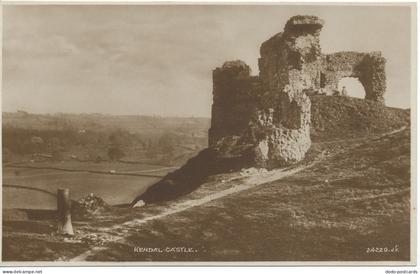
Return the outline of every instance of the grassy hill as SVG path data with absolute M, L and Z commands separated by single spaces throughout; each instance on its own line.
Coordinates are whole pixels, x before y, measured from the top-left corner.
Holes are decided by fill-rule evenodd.
M 374 138 L 356 142 L 349 140 L 331 145 L 320 144 L 317 149 L 322 149 L 327 156 L 311 167 L 286 178 L 230 195 L 172 215 L 140 225 L 127 236 L 125 243 L 115 243 L 108 245 L 105 250 L 87 258 L 87 260 L 124 261 L 160 260 L 245 261 L 249 260 L 274 261 L 313 261 L 317 260 L 340 261 L 374 261 L 379 260 L 400 261 L 409 260 L 410 252 L 410 132 L 406 130 L 387 136 Z M 132 253 L 134 246 L 148 246 L 165 248 L 167 246 L 185 246 L 194 248 L 195 253 Z
M 30 216 L 25 221 L 5 220 L 3 236 L 3 260 L 68 260 L 72 259 L 94 261 L 313 261 L 408 261 L 410 257 L 410 157 L 409 111 L 393 109 L 352 98 L 325 97 L 313 99 L 313 144 L 304 162 L 281 169 L 269 171 L 253 170 L 224 173 L 207 177 L 195 191 L 171 201 L 148 205 L 140 208 L 114 208 L 98 217 L 83 221 L 73 220 L 77 235 L 73 238 L 63 242 L 63 236 L 51 234 L 55 229 L 55 220 L 33 221 Z M 157 248 L 156 252 L 134 252 L 136 247 Z M 186 247 L 188 252 L 167 251 L 168 247 Z M 344 106 L 336 105 L 340 101 Z
M 357 98 L 334 96 L 325 96 L 320 95 L 316 96 L 311 96 L 311 137 L 314 142 L 335 139 L 344 138 L 363 137 L 367 135 L 388 132 L 410 124 L 410 110 L 387 107 L 376 102 Z

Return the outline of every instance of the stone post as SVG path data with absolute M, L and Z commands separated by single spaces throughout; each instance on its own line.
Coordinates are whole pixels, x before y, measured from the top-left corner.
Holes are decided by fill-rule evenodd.
M 61 188 L 57 190 L 57 210 L 58 224 L 58 228 L 57 232 L 60 234 L 74 235 L 74 234 L 71 221 L 71 207 L 70 190 L 68 189 L 63 189 Z

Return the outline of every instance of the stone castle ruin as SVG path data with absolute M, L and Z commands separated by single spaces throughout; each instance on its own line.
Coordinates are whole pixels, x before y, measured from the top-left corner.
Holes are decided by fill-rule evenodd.
M 311 101 L 307 94 L 316 93 L 321 90 L 330 93 L 338 89 L 338 82 L 345 77 L 354 77 L 359 79 L 365 90 L 365 99 L 384 104 L 383 96 L 386 90 L 385 61 L 380 52 L 367 53 L 351 52 L 339 52 L 331 54 L 322 54 L 320 46 L 320 32 L 324 24 L 323 20 L 315 16 L 294 16 L 288 20 L 283 31 L 273 36 L 261 45 L 259 63 L 260 76 L 251 76 L 250 67 L 241 61 L 229 61 L 213 71 L 213 100 L 211 127 L 209 131 L 209 147 L 215 148 L 219 157 L 234 159 L 253 166 L 272 167 L 293 163 L 302 160 L 311 145 L 310 130 Z
M 376 101 L 379 106 L 384 103 L 383 96 L 385 89 L 385 59 L 378 53 L 341 52 L 327 55 L 322 54 L 319 41 L 319 35 L 324 22 L 315 16 L 296 16 L 289 19 L 283 33 L 278 33 L 262 44 L 260 51 L 259 67 L 260 71 L 259 76 L 251 76 L 250 66 L 241 61 L 229 61 L 213 71 L 213 98 L 211 127 L 209 131 L 209 147 L 203 150 L 179 169 L 171 173 L 134 200 L 132 206 L 141 199 L 146 203 L 171 199 L 190 192 L 203 183 L 208 175 L 238 170 L 251 167 L 274 168 L 292 164 L 303 159 L 311 146 L 311 101 L 309 95 L 321 89 L 333 91 L 342 77 L 358 77 L 365 88 L 367 100 Z

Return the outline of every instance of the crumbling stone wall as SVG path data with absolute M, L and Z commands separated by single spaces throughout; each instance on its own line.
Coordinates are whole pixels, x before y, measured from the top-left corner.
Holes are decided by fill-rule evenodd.
M 339 52 L 322 56 L 322 66 L 320 71 L 321 75 L 321 87 L 326 89 L 327 91 L 338 90 L 338 84 L 341 79 L 345 77 L 351 77 L 358 78 L 365 90 L 366 94 L 365 99 L 376 101 L 384 104 L 384 100 L 383 96 L 386 90 L 386 83 L 385 66 L 386 60 L 382 57 L 380 52 L 365 53 L 355 52 Z
M 359 79 L 364 87 L 366 94 L 365 99 L 376 101 L 384 104 L 384 94 L 386 91 L 386 77 L 385 70 L 386 58 L 382 57 L 380 52 L 376 52 L 367 54 L 366 54 L 362 61 L 358 66 L 357 69 L 359 72 Z
M 289 164 L 302 160 L 311 145 L 310 134 L 310 100 L 306 94 L 305 90 L 320 88 L 320 78 L 319 69 L 322 63 L 319 35 L 324 21 L 314 16 L 296 16 L 289 19 L 285 26 L 283 33 L 279 33 L 263 43 L 260 49 L 261 56 L 259 60 L 260 76 L 263 86 L 267 91 L 262 99 L 259 111 L 250 124 L 251 136 L 255 136 L 253 142 L 257 144 L 256 151 L 258 162 L 261 166 L 271 167 Z

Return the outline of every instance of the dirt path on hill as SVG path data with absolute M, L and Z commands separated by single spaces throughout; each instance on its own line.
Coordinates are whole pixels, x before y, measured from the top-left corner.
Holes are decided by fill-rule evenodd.
M 144 170 L 134 171 L 125 171 L 125 173 L 145 173 L 161 171 L 168 170 L 174 170 L 181 167 L 177 166 L 173 166 L 171 167 L 166 167 L 155 169 Z
M 207 203 L 224 197 L 268 183 L 293 175 L 301 171 L 311 167 L 319 161 L 317 161 L 310 164 L 289 169 L 274 170 L 263 173 L 261 173 L 250 175 L 245 175 L 241 177 L 235 177 L 235 180 L 244 179 L 240 184 L 219 192 L 214 193 L 198 199 L 194 199 L 176 203 L 166 210 L 156 215 L 144 218 L 131 220 L 121 224 L 115 225 L 109 228 L 101 229 L 102 233 L 110 234 L 109 242 L 120 242 L 126 237 L 126 233 L 120 232 L 137 227 L 150 221 L 163 218 L 169 215 L 175 214 Z M 98 246 L 69 260 L 72 261 L 83 261 L 88 257 L 99 251 L 106 249 L 106 247 Z

